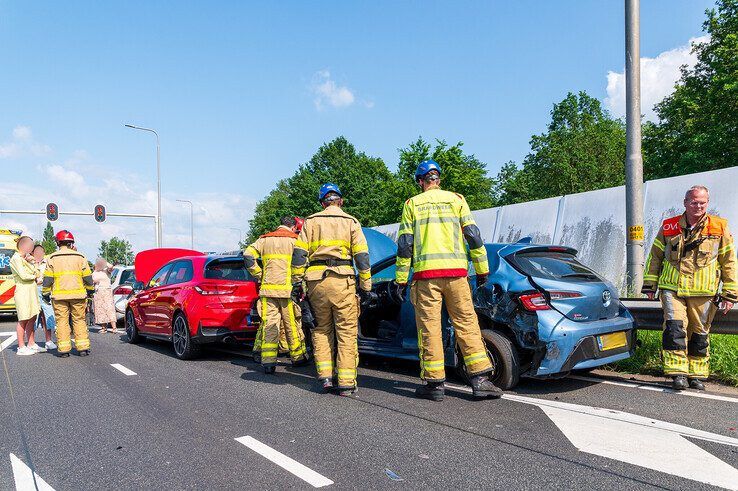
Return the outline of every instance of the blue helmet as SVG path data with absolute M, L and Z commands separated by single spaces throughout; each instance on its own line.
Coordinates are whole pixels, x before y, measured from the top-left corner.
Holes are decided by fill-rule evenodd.
M 436 170 L 440 176 L 442 172 L 439 164 L 432 159 L 421 162 L 418 166 L 415 172 L 415 179 L 416 181 L 422 178 L 431 171 Z
M 342 198 L 342 193 L 337 185 L 332 183 L 327 183 L 322 185 L 319 191 L 318 196 L 318 201 L 323 201 L 323 200 L 327 194 L 332 192 L 337 194 Z

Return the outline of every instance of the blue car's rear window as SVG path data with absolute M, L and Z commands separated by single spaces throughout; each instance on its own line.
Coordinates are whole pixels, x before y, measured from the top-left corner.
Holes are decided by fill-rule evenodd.
M 515 254 L 512 260 L 514 263 L 523 273 L 533 277 L 558 280 L 565 280 L 569 279 L 578 281 L 590 279 L 599 280 L 597 274 L 589 268 L 580 263 L 574 255 L 565 252 L 541 251 L 527 253 L 523 251 Z
M 204 277 L 207 279 L 223 279 L 233 281 L 253 281 L 253 278 L 245 267 L 242 260 L 216 260 L 209 263 L 206 267 L 204 273 Z

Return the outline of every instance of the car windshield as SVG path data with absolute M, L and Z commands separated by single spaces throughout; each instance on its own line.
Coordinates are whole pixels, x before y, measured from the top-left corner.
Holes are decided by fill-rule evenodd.
M 514 264 L 524 273 L 533 277 L 558 280 L 563 279 L 583 280 L 590 279 L 599 279 L 596 273 L 579 262 L 575 256 L 571 254 L 563 252 L 547 251 L 539 251 L 535 252 L 520 252 L 515 254 L 513 258 Z
M 9 264 L 11 258 L 15 251 L 11 249 L 0 249 L 0 275 L 7 275 L 11 274 L 11 270 Z
M 133 269 L 125 269 L 127 270 L 122 270 L 120 274 L 121 274 L 120 284 L 127 284 L 125 283 L 131 284 L 135 282 L 135 270 Z
M 390 281 L 395 279 L 396 266 L 394 262 L 392 262 L 386 267 L 377 272 L 372 275 L 372 282 L 375 283 Z
M 203 276 L 207 279 L 224 279 L 232 281 L 253 281 L 253 277 L 248 272 L 242 260 L 233 259 L 235 260 L 216 260 L 211 262 L 207 265 Z

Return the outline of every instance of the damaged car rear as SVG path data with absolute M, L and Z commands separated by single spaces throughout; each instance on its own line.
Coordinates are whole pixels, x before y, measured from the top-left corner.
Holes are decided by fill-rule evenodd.
M 567 247 L 532 244 L 525 239 L 515 244 L 486 244 L 490 269 L 489 281 L 481 288 L 475 288 L 473 275 L 469 279 L 472 287 L 475 306 L 487 347 L 495 366 L 494 383 L 505 390 L 516 386 L 521 376 L 540 378 L 563 377 L 573 370 L 586 370 L 627 358 L 634 352 L 636 342 L 634 320 L 620 302 L 615 287 L 577 259 L 575 250 Z M 360 319 L 359 348 L 361 352 L 400 358 L 418 359 L 418 350 L 414 311 L 408 299 L 401 298 L 392 286 L 395 270 L 393 255 L 372 263 L 373 290 L 379 295 L 378 305 L 363 312 Z M 456 348 L 453 326 L 444 307 L 442 315 L 442 328 L 446 367 L 455 368 L 463 375 L 464 367 Z M 373 243 L 391 240 L 376 233 L 367 235 L 371 251 Z

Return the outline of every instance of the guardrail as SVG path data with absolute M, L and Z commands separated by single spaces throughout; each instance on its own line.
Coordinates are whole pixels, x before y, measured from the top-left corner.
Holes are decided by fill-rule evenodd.
M 622 299 L 622 302 L 629 310 L 636 320 L 638 329 L 661 331 L 663 323 L 663 313 L 661 305 L 658 300 L 637 299 Z M 725 316 L 721 312 L 717 312 L 711 326 L 711 333 L 738 335 L 738 305 L 735 305 Z

